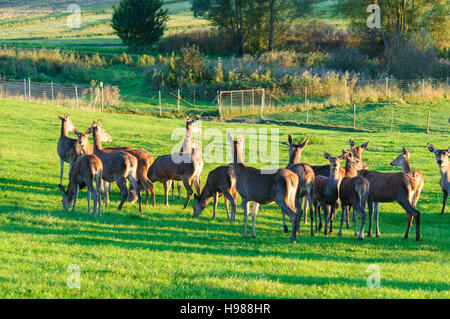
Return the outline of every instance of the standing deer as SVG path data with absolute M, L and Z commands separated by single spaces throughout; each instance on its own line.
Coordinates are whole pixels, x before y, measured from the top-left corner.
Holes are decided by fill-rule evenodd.
M 68 133 L 72 132 L 80 134 L 70 119 L 67 113 L 63 116 L 57 116 L 61 121 L 61 130 L 60 137 L 57 144 L 57 152 L 60 159 L 60 184 L 62 184 L 63 175 L 64 171 L 64 162 L 67 162 L 69 165 L 69 173 L 73 164 L 81 153 L 81 147 L 78 139 L 73 139 L 68 137 Z M 93 154 L 87 147 L 83 151 L 84 154 Z
M 358 172 L 358 175 L 365 177 L 369 182 L 370 186 L 368 199 L 369 215 L 369 225 L 368 236 L 370 237 L 372 233 L 372 221 L 373 215 L 375 215 L 376 229 L 376 236 L 380 237 L 379 224 L 379 202 L 397 202 L 405 209 L 408 222 L 404 238 L 407 239 L 414 219 L 416 223 L 416 240 L 420 241 L 420 212 L 412 206 L 414 194 L 414 179 L 405 173 L 401 172 L 395 173 L 385 173 L 374 171 L 369 171 L 364 169 Z
M 353 155 L 351 151 L 346 152 L 343 150 L 346 159 L 345 172 L 345 176 L 340 183 L 339 192 L 339 196 L 341 203 L 342 211 L 340 229 L 337 236 L 342 236 L 342 230 L 344 218 L 349 214 L 348 208 L 351 204 L 353 208 L 353 212 L 354 232 L 357 237 L 357 226 L 356 213 L 358 212 L 361 216 L 361 223 L 359 235 L 360 240 L 364 240 L 364 229 L 366 214 L 365 209 L 367 201 L 369 189 L 369 184 L 368 180 L 361 176 L 357 176 L 357 171 L 368 168 L 367 164 L 363 163 L 360 159 Z
M 142 214 L 141 199 L 139 188 L 136 179 L 136 175 L 138 164 L 138 160 L 133 156 L 126 152 L 121 151 L 111 152 L 105 152 L 102 147 L 102 133 L 101 129 L 102 123 L 100 119 L 96 124 L 94 121 L 89 131 L 93 133 L 94 144 L 93 153 L 101 159 L 103 166 L 103 178 L 105 181 L 110 183 L 115 181 L 120 190 L 121 196 L 121 201 L 118 208 L 120 211 L 128 195 L 128 190 L 126 180 L 130 181 L 131 188 L 134 190 L 138 197 L 139 206 L 139 210 Z
M 191 153 L 196 154 L 194 160 L 198 163 L 197 167 L 197 171 L 193 179 L 193 182 L 198 195 L 201 190 L 201 175 L 203 168 L 202 148 L 198 143 L 193 140 L 194 134 L 200 132 L 199 128 L 196 124 L 197 120 L 191 120 L 186 119 L 186 135 L 181 148 L 180 151 L 182 154 L 186 148 L 187 143 L 190 142 L 192 150 Z M 177 181 L 178 195 L 180 201 L 181 199 L 181 185 L 182 185 L 181 181 Z M 174 183 L 171 183 L 172 191 L 172 200 L 174 197 Z
M 256 237 L 255 230 L 256 214 L 260 205 L 266 205 L 275 202 L 281 209 L 283 213 L 289 215 L 292 225 L 291 244 L 295 244 L 296 240 L 296 234 L 298 227 L 298 212 L 296 206 L 296 200 L 298 185 L 298 178 L 296 174 L 287 169 L 278 169 L 275 173 L 264 172 L 259 169 L 245 166 L 243 159 L 243 150 L 244 138 L 242 134 L 239 136 L 238 140 L 234 140 L 228 132 L 228 139 L 232 150 L 233 162 L 232 166 L 234 175 L 236 179 L 236 188 L 242 199 L 242 207 L 244 211 L 244 226 L 242 236 L 246 238 L 247 230 L 248 213 L 250 202 L 254 202 L 252 214 L 252 238 Z
M 62 203 L 65 210 L 69 210 L 73 202 L 73 211 L 75 211 L 78 197 L 79 189 L 87 186 L 88 190 L 87 192 L 88 210 L 89 215 L 91 211 L 90 204 L 91 195 L 93 195 L 94 203 L 94 217 L 97 217 L 97 208 L 99 213 L 101 216 L 101 204 L 102 176 L 103 168 L 102 161 L 96 155 L 86 155 L 78 158 L 73 164 L 69 173 L 69 183 L 66 191 L 60 183 L 59 186 L 62 196 Z M 95 181 L 96 189 L 94 188 L 93 181 Z
M 402 171 L 412 177 L 415 181 L 414 186 L 414 198 L 413 205 L 416 209 L 417 203 L 421 194 L 421 192 L 424 186 L 424 181 L 423 176 L 421 172 L 417 170 L 412 170 L 409 163 L 410 154 L 404 147 L 401 154 L 394 160 L 389 164 L 392 166 L 398 166 L 402 167 Z
M 324 212 L 324 219 L 325 225 L 324 234 L 328 235 L 328 224 L 330 224 L 330 234 L 332 231 L 332 226 L 331 222 L 336 212 L 336 204 L 339 197 L 339 189 L 341 180 L 340 167 L 340 163 L 345 157 L 345 153 L 339 157 L 333 157 L 328 153 L 324 151 L 324 157 L 330 161 L 329 177 L 325 177 L 321 175 L 315 177 L 314 182 L 314 190 L 313 188 L 314 196 L 315 222 L 317 226 L 317 215 L 318 205 L 319 203 Z M 319 212 L 319 219 L 320 217 L 320 210 Z
M 203 163 L 200 163 L 197 159 L 197 155 L 192 148 L 190 139 L 186 139 L 185 152 L 174 153 L 166 155 L 160 156 L 156 159 L 148 171 L 147 177 L 153 184 L 156 180 L 163 184 L 165 193 L 165 205 L 168 205 L 168 198 L 169 188 L 172 181 L 182 181 L 187 193 L 186 201 L 183 208 L 186 209 L 193 193 L 192 186 L 195 178 L 199 176 L 198 172 L 203 167 Z M 197 191 L 200 193 L 200 189 Z
M 443 192 L 443 204 L 441 212 L 443 216 L 445 208 L 449 192 L 450 192 L 450 167 L 449 163 L 450 147 L 446 150 L 439 150 L 435 148 L 432 144 L 428 143 L 427 145 L 430 152 L 434 153 L 435 155 L 441 176 L 440 183 L 441 188 Z
M 313 185 L 315 176 L 313 170 L 309 164 L 300 163 L 302 150 L 304 149 L 310 139 L 307 138 L 299 144 L 294 144 L 292 137 L 289 133 L 288 139 L 288 143 L 281 143 L 289 147 L 289 164 L 285 167 L 297 175 L 299 180 L 297 198 L 296 200 L 297 210 L 301 212 L 299 218 L 301 218 L 301 214 L 303 214 L 302 205 L 303 197 L 305 197 L 305 201 L 309 204 L 305 205 L 305 209 L 308 205 L 311 221 L 311 227 L 310 232 L 311 236 L 314 236 L 313 223 Z M 286 225 L 285 215 L 283 211 L 283 227 L 285 232 L 287 233 L 288 229 Z M 307 211 L 305 210 L 305 216 L 307 215 Z
M 206 183 L 200 195 L 194 194 L 194 212 L 193 217 L 199 216 L 206 207 L 212 198 L 214 199 L 213 215 L 211 219 L 215 219 L 218 201 L 219 196 L 223 194 L 224 198 L 227 215 L 229 221 L 234 222 L 235 220 L 236 206 L 236 180 L 234 176 L 232 166 L 228 165 L 229 166 L 221 166 L 211 171 L 208 175 Z M 229 207 L 228 202 L 231 202 L 231 217 L 229 214 Z

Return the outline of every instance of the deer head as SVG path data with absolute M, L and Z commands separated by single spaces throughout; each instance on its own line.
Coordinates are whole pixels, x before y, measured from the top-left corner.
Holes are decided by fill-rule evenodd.
M 432 144 L 428 143 L 427 144 L 429 151 L 435 154 L 436 159 L 438 166 L 442 168 L 447 167 L 449 163 L 450 147 L 448 149 L 444 150 L 439 150 L 435 148 Z
M 97 122 L 98 123 L 93 122 L 90 128 L 83 134 L 93 134 L 98 131 L 101 142 L 105 142 L 108 143 L 113 141 L 113 139 L 106 130 L 102 128 L 102 122 L 100 118 Z
M 300 162 L 301 154 L 302 150 L 304 149 L 307 144 L 309 140 L 309 138 L 307 138 L 300 143 L 298 144 L 294 144 L 293 141 L 292 137 L 289 133 L 288 138 L 288 143 L 284 142 L 281 143 L 289 147 L 289 159 L 290 163 L 297 164 Z
M 73 196 L 64 190 L 64 189 L 63 185 L 59 184 L 59 188 L 62 195 L 62 199 L 61 201 L 63 205 L 64 210 L 69 210 L 72 205 L 73 200 Z M 69 190 L 69 187 L 68 188 Z
M 243 134 L 241 133 L 238 139 L 239 140 L 234 140 L 229 133 L 228 133 L 227 137 L 231 146 L 233 161 L 233 163 L 243 163 L 243 160 L 242 153 L 243 155 L 244 138 Z
M 405 163 L 409 163 L 410 153 L 404 148 L 403 147 L 401 154 L 389 164 L 392 166 L 398 166 L 402 167 Z
M 193 216 L 194 218 L 200 215 L 204 209 L 204 207 L 201 203 L 200 196 L 199 196 L 196 194 L 194 194 L 194 203 L 193 207 L 194 211 Z
M 337 157 L 333 157 L 328 153 L 325 150 L 324 155 L 324 156 L 330 163 L 330 169 L 333 171 L 337 171 L 339 170 L 341 161 L 345 159 L 346 155 L 345 157 L 346 154 L 342 154 L 341 156 Z
M 67 113 L 66 112 L 63 116 L 59 116 L 58 114 L 58 118 L 61 120 L 62 124 L 62 127 L 69 132 L 74 132 L 76 129 L 76 127 L 74 126 Z
M 357 171 L 363 170 L 368 168 L 368 164 L 364 162 L 355 156 L 350 150 L 346 151 L 343 148 L 342 152 L 346 159 L 350 163 L 351 167 Z
M 362 159 L 362 152 L 368 147 L 369 143 L 369 141 L 357 147 L 355 147 L 355 144 L 353 139 L 352 137 L 349 141 L 350 149 L 354 155 L 360 159 Z

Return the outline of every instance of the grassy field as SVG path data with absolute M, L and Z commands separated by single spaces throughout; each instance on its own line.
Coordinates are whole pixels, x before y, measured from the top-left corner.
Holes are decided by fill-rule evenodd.
M 94 113 L 32 103 L 2 100 L 0 106 L 2 121 L 0 128 L 0 281 L 0 298 L 307 298 L 448 298 L 450 285 L 449 240 L 449 215 L 439 216 L 442 194 L 438 185 L 439 175 L 434 157 L 426 148 L 426 142 L 431 142 L 440 148 L 448 147 L 449 133 L 427 135 L 419 132 L 389 133 L 346 132 L 290 126 L 279 126 L 282 141 L 291 133 L 297 138 L 309 135 L 313 139 L 303 152 L 303 161 L 313 164 L 325 163 L 323 150 L 337 155 L 352 136 L 358 144 L 370 140 L 370 145 L 363 157 L 372 170 L 395 171 L 388 163 L 397 156 L 403 146 L 411 151 L 411 166 L 424 172 L 425 186 L 418 207 L 422 214 L 422 242 L 416 242 L 413 235 L 408 241 L 403 239 L 406 223 L 405 213 L 395 204 L 382 204 L 380 217 L 382 238 L 366 238 L 362 243 L 353 237 L 352 230 L 345 230 L 343 236 L 318 234 L 312 239 L 302 223 L 302 234 L 298 236 L 296 245 L 289 245 L 289 235 L 283 234 L 281 215 L 276 206 L 265 206 L 257 217 L 256 239 L 242 238 L 242 209 L 238 207 L 236 224 L 227 222 L 221 199 L 217 220 L 211 220 L 212 205 L 197 219 L 192 219 L 192 208 L 183 211 L 181 201 L 173 200 L 169 208 L 163 206 L 162 186 L 157 184 L 157 207 L 144 207 L 144 213 L 140 214 L 136 205 L 125 204 L 123 211 L 117 211 L 118 200 L 117 187 L 113 186 L 111 207 L 103 211 L 103 216 L 95 219 L 87 214 L 86 192 L 81 192 L 76 213 L 62 211 L 58 188 L 60 163 L 55 149 L 61 127 L 56 115 L 68 112 L 75 125 L 82 129 L 87 128 L 94 119 L 102 118 L 105 127 L 114 138 L 113 146 L 125 145 L 148 149 L 155 156 L 169 153 L 173 145 L 170 138 L 173 129 L 184 126 L 183 120 L 161 119 L 144 116 Z M 67 267 L 72 264 L 80 265 L 81 289 L 69 289 L 66 285 Z M 367 269 L 373 263 L 381 268 L 381 289 L 371 289 L 366 287 Z M 272 126 L 204 121 L 203 129 L 217 127 L 224 133 L 226 128 L 268 128 Z M 280 166 L 287 165 L 287 150 L 280 145 Z M 211 169 L 223 163 L 205 164 L 203 181 Z

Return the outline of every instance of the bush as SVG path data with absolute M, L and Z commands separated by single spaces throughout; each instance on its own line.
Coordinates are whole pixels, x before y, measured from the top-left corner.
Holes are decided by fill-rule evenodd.
M 357 49 L 353 48 L 349 49 L 340 49 L 332 51 L 329 56 L 325 63 L 325 65 L 329 68 L 342 71 L 350 71 L 361 72 L 367 69 L 367 68 L 370 63 L 369 59 L 364 55 Z

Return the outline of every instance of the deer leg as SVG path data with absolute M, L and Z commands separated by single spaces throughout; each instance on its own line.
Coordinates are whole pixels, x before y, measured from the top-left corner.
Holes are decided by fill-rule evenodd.
M 444 213 L 445 208 L 447 201 L 448 196 L 448 192 L 447 190 L 443 190 L 443 206 L 441 211 L 441 215 L 445 214 Z
M 299 218 L 299 214 L 296 213 L 291 210 L 284 200 L 278 200 L 280 201 L 274 200 L 281 209 L 283 214 L 287 214 L 289 217 L 292 224 L 292 228 L 291 239 L 290 243 L 295 245 L 296 241 L 296 237 L 298 225 L 300 220 Z
M 224 203 L 227 215 L 227 218 L 230 222 L 229 206 L 229 201 L 225 195 L 224 193 Z
M 91 191 L 89 186 L 88 185 L 87 196 L 88 212 L 89 216 L 91 213 L 91 196 L 92 198 L 91 194 Z
M 197 194 L 200 194 L 201 192 L 201 187 L 199 178 L 195 178 L 194 183 L 194 184 Z
M 142 207 L 140 191 L 139 187 L 136 180 L 133 176 L 129 176 L 128 178 L 130 182 L 130 186 L 134 191 L 136 194 L 138 198 L 139 208 L 140 213 L 142 213 Z
M 256 217 L 259 206 L 260 206 L 259 203 L 253 202 L 252 217 L 252 232 L 251 237 L 254 238 L 256 237 L 255 230 Z
M 64 170 L 64 163 L 63 159 L 60 158 L 60 184 L 62 185 L 63 176 Z
M 353 209 L 352 219 L 354 224 L 354 236 L 358 236 L 357 229 L 357 213 L 355 209 Z M 363 208 L 364 215 L 364 219 L 365 221 L 365 216 L 366 214 Z M 362 224 L 364 225 L 364 223 L 362 220 Z M 363 236 L 364 238 L 364 233 Z M 361 238 L 361 235 L 360 236 Z
M 369 213 L 369 227 L 368 231 L 367 236 L 370 237 L 372 236 L 372 232 L 373 216 L 374 205 L 375 203 L 371 200 L 370 199 L 368 203 Z
M 88 211 L 89 215 L 91 211 L 90 208 L 90 203 L 91 197 L 93 197 L 94 205 L 93 213 L 95 217 L 97 214 L 97 193 L 93 185 L 93 180 L 92 180 L 87 183 L 88 191 Z
M 328 205 L 327 205 L 324 203 L 322 203 L 321 206 L 324 213 L 324 221 L 325 225 L 324 230 L 324 235 L 328 235 L 328 226 L 330 219 L 330 215 Z
M 420 241 L 420 212 L 413 207 L 406 198 L 407 197 L 404 197 L 399 200 L 398 201 L 401 206 L 406 210 L 407 214 L 408 215 L 406 216 L 411 215 L 415 221 L 416 225 L 416 241 Z
M 303 211 L 305 212 L 304 219 L 304 224 L 308 223 L 307 222 L 307 214 L 309 206 L 309 204 L 308 200 L 305 200 L 304 204 L 304 208 Z
M 231 216 L 230 221 L 233 222 L 235 221 L 236 207 L 236 200 L 228 191 L 224 191 L 223 193 L 225 198 L 231 203 Z M 227 213 L 228 215 L 228 211 L 227 209 Z M 226 206 L 228 206 L 227 204 Z
M 341 205 L 342 207 L 341 219 L 340 228 L 338 234 L 339 237 L 343 236 L 342 235 L 342 229 L 344 220 L 346 217 L 347 210 L 348 206 L 344 205 Z
M 284 232 L 287 233 L 289 232 L 287 231 L 289 231 L 287 226 L 286 223 L 285 215 L 284 211 L 282 211 L 283 227 Z
M 175 187 L 173 183 L 173 181 L 169 181 L 169 186 L 167 187 L 171 188 L 172 192 L 171 200 L 172 199 L 173 201 L 174 197 L 174 187 Z
M 358 211 L 361 216 L 361 221 L 360 230 L 358 238 L 359 240 L 363 240 L 364 238 L 364 229 L 366 214 L 363 207 L 361 206 L 359 202 L 355 202 L 352 204 L 353 210 L 353 219 L 355 230 L 355 236 L 356 234 L 356 228 L 357 220 L 356 215 Z
M 192 186 L 191 188 L 192 181 L 190 181 L 186 179 L 183 180 L 184 187 L 185 187 L 187 192 L 187 196 L 186 201 L 184 205 L 184 209 L 186 209 L 189 204 L 191 197 L 193 193 Z M 180 198 L 181 200 L 181 195 Z
M 72 210 L 74 213 L 76 209 L 76 205 L 79 193 L 79 186 L 77 182 L 75 190 L 74 201 Z
M 350 227 L 350 221 L 349 223 L 350 214 L 352 206 L 347 206 L 346 213 L 346 228 L 349 229 Z M 353 210 L 354 212 L 354 209 Z
M 412 226 L 413 219 L 412 215 L 411 215 L 408 213 L 406 213 L 408 221 L 407 219 L 407 224 L 406 233 L 405 231 L 404 239 L 408 239 L 409 233 Z
M 323 226 L 322 222 L 321 211 L 325 211 L 324 210 L 321 204 L 319 203 L 317 208 L 318 210 L 319 222 L 319 226 L 318 230 L 320 231 L 321 230 Z
M 212 219 L 216 219 L 215 218 L 218 202 L 218 192 L 214 192 L 213 197 L 214 202 L 213 209 L 213 214 Z
M 243 237 L 245 238 L 247 235 L 246 236 L 247 227 L 248 217 L 248 213 L 250 202 L 249 202 L 244 199 L 242 199 L 242 203 L 241 205 L 244 211 L 244 226 L 242 236 Z
M 119 175 L 120 176 L 116 176 L 115 179 L 116 183 L 120 190 L 121 197 L 121 201 L 118 207 L 118 210 L 121 210 L 123 206 L 123 205 L 126 200 L 128 196 L 128 190 L 126 182 L 126 179 Z
M 168 180 L 170 181 L 163 181 L 164 190 L 165 196 L 165 205 L 168 206 L 169 206 L 168 198 L 169 196 L 169 189 L 172 183 L 172 185 L 173 185 L 172 181 Z
M 98 213 L 101 217 L 101 193 L 102 189 L 101 188 L 101 184 L 100 177 L 97 177 L 95 181 L 96 183 L 97 192 L 96 193 L 98 209 Z M 94 213 L 94 217 L 97 217 L 96 213 L 95 215 Z
M 313 196 L 312 191 L 309 191 L 307 197 L 306 201 L 308 202 L 308 205 L 310 217 L 310 235 L 313 236 L 314 236 L 313 219 Z M 317 225 L 317 219 L 316 221 L 316 227 Z M 306 215 L 306 210 L 305 213 Z
M 375 213 L 374 215 L 376 227 L 376 237 L 380 237 L 381 235 L 379 229 L 379 211 L 380 203 L 376 202 L 378 203 L 375 203 Z
M 181 197 L 181 188 L 182 186 L 180 181 L 178 181 L 177 184 L 178 192 L 178 196 L 179 200 L 183 199 Z

